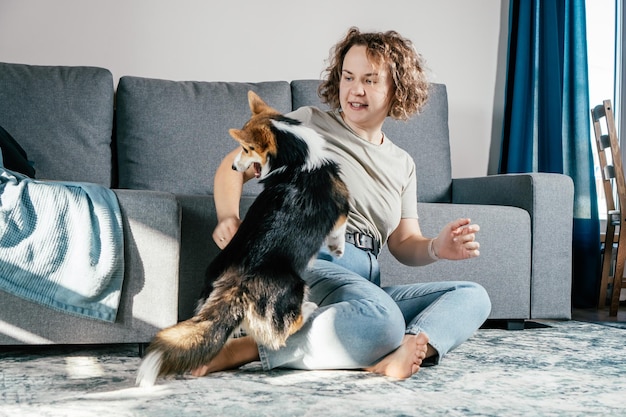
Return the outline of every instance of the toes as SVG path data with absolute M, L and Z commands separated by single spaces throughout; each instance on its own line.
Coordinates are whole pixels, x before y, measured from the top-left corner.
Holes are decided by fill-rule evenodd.
M 415 364 L 412 366 L 411 373 L 413 375 L 419 371 L 420 367 L 420 365 Z
M 429 337 L 424 333 L 418 333 L 416 336 L 416 343 L 425 345 L 429 343 Z

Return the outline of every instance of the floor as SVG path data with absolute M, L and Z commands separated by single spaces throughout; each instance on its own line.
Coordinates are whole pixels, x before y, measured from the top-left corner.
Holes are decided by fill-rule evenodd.
M 609 313 L 608 307 L 601 309 L 592 308 L 588 309 L 573 309 L 572 314 L 572 319 L 575 320 L 589 322 L 626 322 L 626 305 L 622 302 L 618 310 L 617 316 L 610 316 Z
M 135 387 L 136 374 L 140 361 L 136 348 L 126 345 L 70 348 L 59 346 L 37 351 L 14 350 L 0 353 L 0 417 L 168 417 L 204 415 L 248 417 L 297 417 L 301 416 L 348 417 L 383 416 L 387 417 L 492 416 L 520 417 L 535 416 L 565 417 L 624 416 L 624 393 L 626 389 L 626 351 L 624 347 L 626 323 L 593 323 L 570 320 L 551 322 L 522 331 L 483 329 L 452 352 L 437 367 L 425 367 L 416 375 L 404 381 L 358 371 L 303 371 L 283 369 L 264 371 L 258 361 L 234 371 L 220 372 L 200 379 L 186 375 L 162 379 L 153 387 Z
M 626 288 L 622 288 L 620 295 L 620 304 L 618 310 L 617 316 L 609 316 L 609 300 L 607 297 L 607 302 L 605 307 L 600 309 L 595 308 L 579 309 L 574 308 L 572 311 L 572 319 L 574 320 L 590 322 L 626 322 Z

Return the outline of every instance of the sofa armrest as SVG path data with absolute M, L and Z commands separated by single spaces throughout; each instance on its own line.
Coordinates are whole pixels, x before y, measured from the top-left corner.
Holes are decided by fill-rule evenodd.
M 115 323 L 89 319 L 80 316 L 68 314 L 14 296 L 0 291 L 0 345 L 29 344 L 100 344 L 123 343 L 148 343 L 160 328 L 177 323 L 178 274 L 180 229 L 180 209 L 173 195 L 161 192 L 133 190 L 113 190 L 117 196 L 121 211 L 123 225 L 125 273 L 120 303 Z
M 522 174 L 506 174 L 472 178 L 452 179 L 452 202 L 459 204 L 479 204 L 513 206 L 527 210 L 531 218 L 532 244 L 531 256 L 532 262 L 531 270 L 532 278 L 531 309 L 531 318 L 571 319 L 572 248 L 573 209 L 574 193 L 573 181 L 570 177 L 562 174 L 544 173 L 526 173 Z
M 178 318 L 177 312 L 179 276 L 181 211 L 175 196 L 169 193 L 144 190 L 114 189 L 122 211 L 125 245 L 125 274 L 124 289 L 117 320 L 133 328 L 137 333 L 135 342 L 148 342 L 157 330 L 175 324 Z

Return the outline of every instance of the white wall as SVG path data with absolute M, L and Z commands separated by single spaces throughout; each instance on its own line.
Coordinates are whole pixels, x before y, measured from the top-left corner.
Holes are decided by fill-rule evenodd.
M 115 80 L 124 75 L 181 80 L 261 81 L 318 78 L 324 68 L 330 47 L 353 25 L 365 30 L 396 30 L 413 41 L 428 63 L 433 81 L 448 84 L 453 177 L 476 176 L 494 172 L 499 146 L 503 101 L 503 87 L 508 5 L 507 0 L 403 0 L 385 3 L 373 0 L 321 0 L 302 2 L 283 0 L 252 1 L 248 0 L 213 1 L 201 0 L 0 0 L 0 61 L 46 65 L 88 65 L 105 67 L 112 71 Z

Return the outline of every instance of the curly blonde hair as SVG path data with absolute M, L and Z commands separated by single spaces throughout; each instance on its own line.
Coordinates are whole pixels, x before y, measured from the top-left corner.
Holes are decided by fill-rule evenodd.
M 343 63 L 345 56 L 352 46 L 358 45 L 366 47 L 368 59 L 376 66 L 386 66 L 393 81 L 393 93 L 389 114 L 393 119 L 406 120 L 412 115 L 421 111 L 428 98 L 428 90 L 429 84 L 426 78 L 425 64 L 422 58 L 415 50 L 411 41 L 403 37 L 395 31 L 363 33 L 356 27 L 352 27 L 348 31 L 346 36 L 331 49 L 328 66 L 325 70 L 324 80 L 319 87 L 318 93 L 323 102 L 328 104 L 332 109 L 340 109 L 339 90 Z

